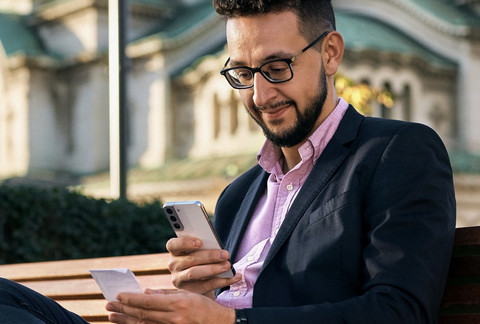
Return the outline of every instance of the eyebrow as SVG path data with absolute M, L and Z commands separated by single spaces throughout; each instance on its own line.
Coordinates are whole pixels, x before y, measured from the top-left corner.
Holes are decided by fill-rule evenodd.
M 261 64 L 271 60 L 280 59 L 290 58 L 294 56 L 296 54 L 287 53 L 284 51 L 278 51 L 278 52 L 270 54 L 270 55 L 264 58 L 263 59 Z M 230 58 L 229 62 L 228 63 L 229 66 L 248 66 L 245 62 L 241 61 L 237 61 Z

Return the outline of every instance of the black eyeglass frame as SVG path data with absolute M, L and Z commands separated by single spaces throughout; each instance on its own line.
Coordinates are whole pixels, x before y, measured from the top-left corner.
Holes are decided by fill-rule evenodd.
M 283 83 L 289 81 L 293 78 L 293 69 L 291 65 L 300 55 L 312 47 L 330 33 L 326 31 L 316 39 L 304 48 L 296 55 L 290 58 L 276 59 L 265 62 L 256 68 L 252 68 L 247 66 L 238 66 L 229 68 L 225 68 L 228 64 L 231 58 L 228 58 L 223 68 L 219 73 L 224 76 L 232 87 L 236 89 L 248 89 L 253 87 L 254 83 L 245 86 L 234 84 L 227 75 L 229 71 L 237 69 L 245 69 L 251 72 L 252 78 L 253 80 L 254 74 L 258 72 L 268 81 L 272 83 Z M 266 74 L 262 71 L 262 67 L 268 64 L 274 63 L 275 62 L 284 62 L 288 64 L 291 74 L 289 78 L 282 80 L 276 80 L 271 78 Z

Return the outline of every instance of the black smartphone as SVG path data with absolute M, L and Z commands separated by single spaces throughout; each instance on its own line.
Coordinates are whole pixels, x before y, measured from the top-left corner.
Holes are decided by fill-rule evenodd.
M 205 208 L 201 202 L 197 201 L 181 201 L 177 202 L 168 202 L 163 205 L 163 208 L 168 219 L 177 237 L 195 237 L 201 239 L 203 243 L 201 249 L 223 249 L 223 247 L 210 220 Z M 232 278 L 235 274 L 235 270 L 232 265 L 230 270 L 215 276 L 222 278 Z

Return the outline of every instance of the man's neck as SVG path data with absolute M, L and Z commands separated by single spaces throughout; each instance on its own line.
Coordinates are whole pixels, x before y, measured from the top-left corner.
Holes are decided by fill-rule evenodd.
M 284 158 L 284 162 L 282 167 L 284 174 L 285 174 L 299 163 L 301 162 L 301 157 L 298 150 L 299 148 L 304 142 L 301 143 L 296 145 L 292 147 L 283 147 L 281 148 Z

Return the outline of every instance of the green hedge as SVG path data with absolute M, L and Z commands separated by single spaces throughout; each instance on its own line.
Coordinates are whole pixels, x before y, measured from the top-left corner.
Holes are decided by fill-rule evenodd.
M 0 188 L 0 264 L 109 256 L 165 252 L 166 241 L 174 235 L 164 215 L 159 201 L 140 205 L 122 200 L 109 201 L 87 197 L 79 193 L 61 188 L 43 188 L 23 186 L 12 186 L 2 184 Z

